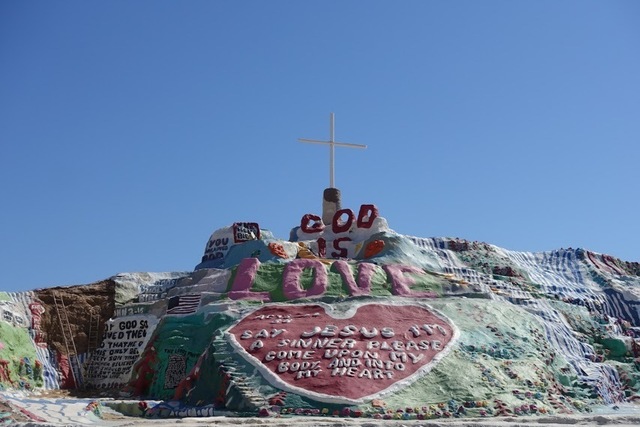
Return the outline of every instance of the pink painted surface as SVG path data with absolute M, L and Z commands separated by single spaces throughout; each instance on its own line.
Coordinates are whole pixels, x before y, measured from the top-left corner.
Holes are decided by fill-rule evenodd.
M 323 295 L 326 290 L 328 280 L 326 268 L 320 261 L 312 259 L 296 259 L 286 265 L 283 274 L 283 290 L 285 298 L 289 300 Z M 307 290 L 303 289 L 300 283 L 300 277 L 305 269 L 314 269 L 314 276 L 311 288 Z
M 385 265 L 383 268 L 391 279 L 392 285 L 392 290 L 393 294 L 405 297 L 428 298 L 433 298 L 438 297 L 436 293 L 427 291 L 427 292 L 412 291 L 411 286 L 415 283 L 415 279 L 405 273 L 416 275 L 426 275 L 425 271 L 417 267 L 408 265 L 394 264 L 396 265 Z
M 264 301 L 270 301 L 270 297 L 268 292 L 256 292 L 250 291 L 254 280 L 261 263 L 257 258 L 243 258 L 238 267 L 236 276 L 231 289 L 228 294 L 229 298 L 236 300 L 237 299 L 254 299 Z
M 325 311 L 325 306 L 314 304 L 298 305 L 274 305 L 262 307 L 248 315 L 228 331 L 247 360 L 261 369 L 269 381 L 282 388 L 327 401 L 356 401 L 374 396 L 400 382 L 408 381 L 428 371 L 435 358 L 439 359 L 454 339 L 454 328 L 447 320 L 421 305 L 363 304 L 348 318 L 335 318 Z

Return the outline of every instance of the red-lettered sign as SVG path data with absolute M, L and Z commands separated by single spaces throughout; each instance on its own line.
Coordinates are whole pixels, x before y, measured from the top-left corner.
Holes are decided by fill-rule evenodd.
M 457 330 L 447 318 L 424 305 L 395 303 L 365 303 L 357 305 L 352 302 L 348 306 L 342 303 L 332 307 L 323 304 L 281 305 L 265 306 L 246 316 L 228 331 L 231 341 L 243 357 L 258 368 L 267 380 L 276 387 L 326 402 L 343 403 L 359 403 L 392 391 L 399 384 L 407 384 L 429 371 L 434 364 L 447 354 L 457 337 Z

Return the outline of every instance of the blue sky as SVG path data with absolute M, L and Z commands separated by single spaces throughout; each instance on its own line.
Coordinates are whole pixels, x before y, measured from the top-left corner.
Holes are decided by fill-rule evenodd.
M 298 138 L 328 139 L 330 112 L 336 113 L 336 140 L 369 145 L 367 150 L 336 149 L 336 186 L 342 190 L 343 205 L 356 211 L 362 203 L 375 203 L 394 231 L 422 237 L 447 236 L 483 241 L 513 250 L 534 251 L 579 247 L 639 262 L 640 95 L 640 3 L 635 1 L 365 1 L 245 1 L 169 2 L 156 0 L 128 2 L 0 2 L 0 289 L 8 291 L 93 282 L 126 271 L 189 271 L 198 263 L 210 233 L 235 221 L 254 221 L 284 239 L 305 213 L 321 213 L 322 190 L 328 186 L 328 148 L 296 142 Z

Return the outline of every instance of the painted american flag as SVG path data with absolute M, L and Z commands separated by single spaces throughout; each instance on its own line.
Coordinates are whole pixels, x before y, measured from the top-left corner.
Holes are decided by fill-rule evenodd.
M 188 314 L 195 313 L 200 303 L 201 299 L 201 294 L 189 294 L 187 295 L 182 295 L 173 297 L 169 299 L 167 310 L 167 314 L 169 315 L 173 314 L 177 315 L 182 314 Z

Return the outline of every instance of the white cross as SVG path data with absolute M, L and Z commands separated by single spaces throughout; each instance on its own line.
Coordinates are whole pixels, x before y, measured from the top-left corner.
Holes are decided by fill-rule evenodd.
M 334 171 L 335 155 L 334 151 L 336 146 L 366 149 L 367 145 L 336 142 L 334 139 L 334 113 L 330 113 L 330 141 L 325 141 L 315 140 L 299 138 L 298 141 L 307 143 L 324 144 L 328 144 L 330 147 L 330 188 L 334 188 Z

